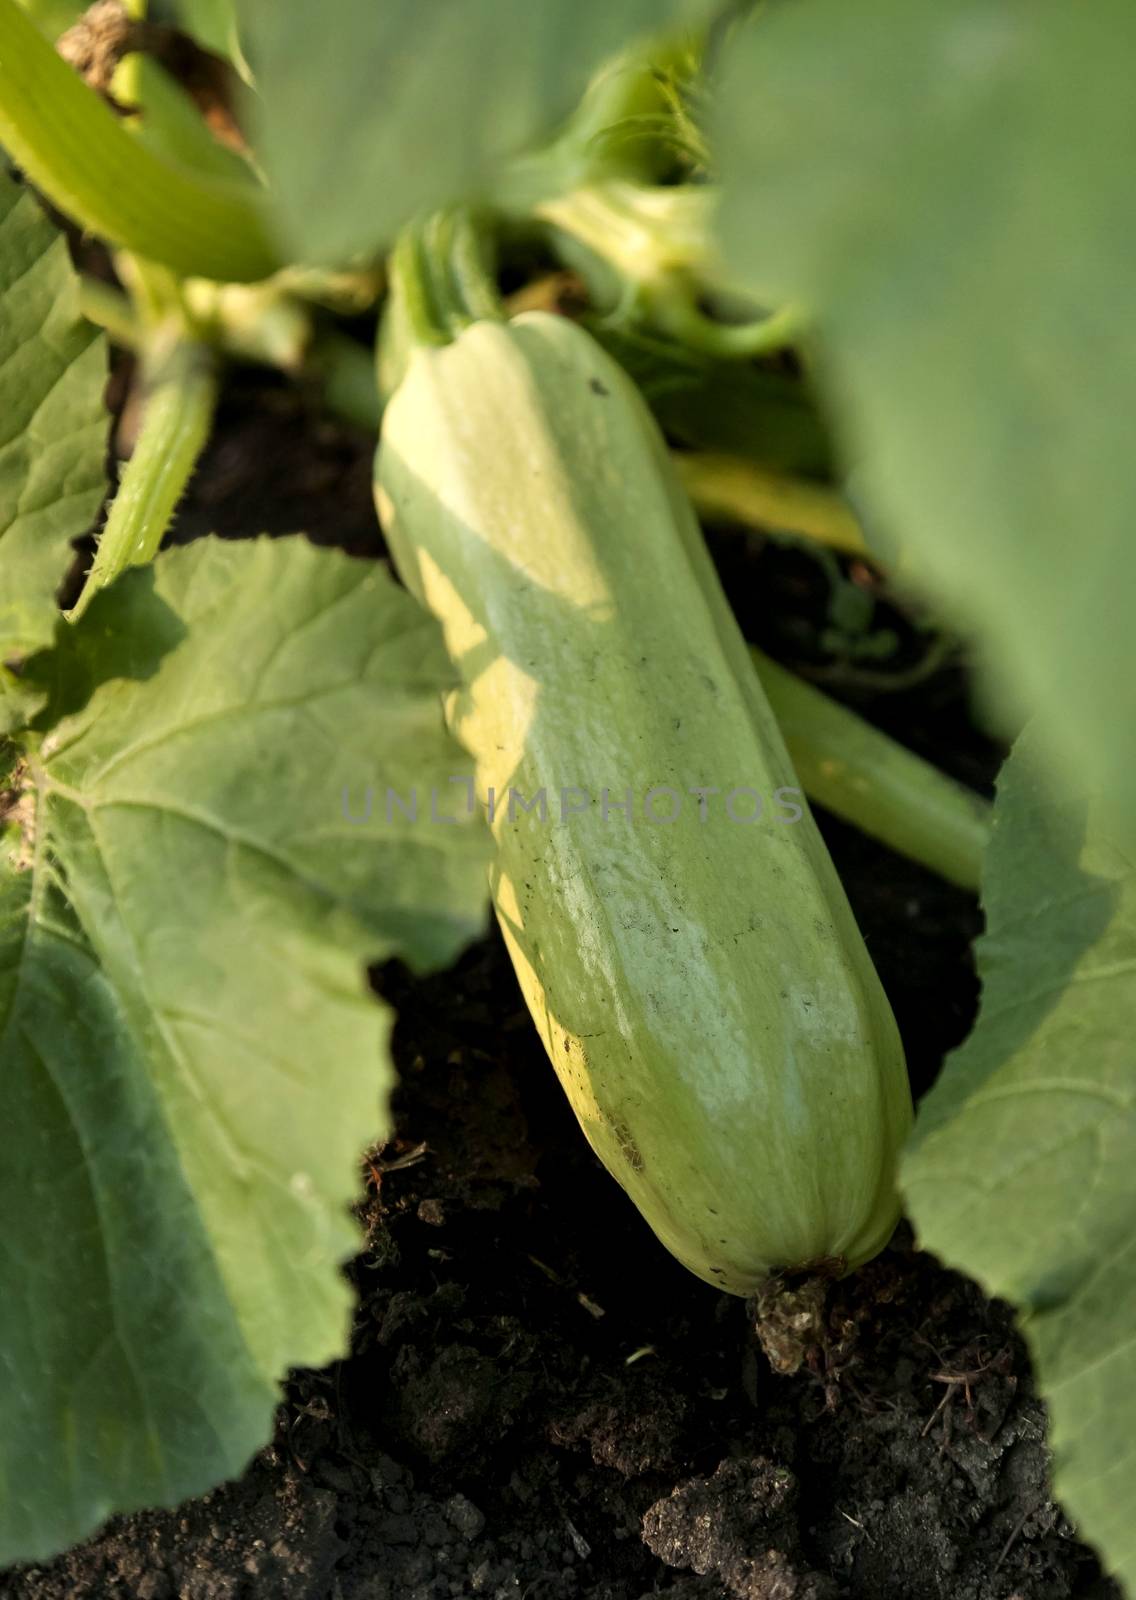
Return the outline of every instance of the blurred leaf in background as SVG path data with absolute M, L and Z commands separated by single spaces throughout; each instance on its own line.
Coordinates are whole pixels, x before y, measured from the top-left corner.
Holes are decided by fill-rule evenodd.
M 46 36 L 55 40 L 78 20 L 86 8 L 82 0 L 20 0 L 23 8 Z
M 333 12 L 293 0 L 238 0 L 242 33 L 259 89 L 260 144 L 280 202 L 289 245 L 304 259 L 330 263 L 389 244 L 399 226 L 414 213 L 464 196 L 491 177 L 496 167 L 553 128 L 579 96 L 591 71 L 633 37 L 696 25 L 713 10 L 708 0 L 463 0 L 458 5 L 414 0 L 344 0 Z
M 1131 439 L 1136 400 L 1136 325 L 1130 307 L 1136 247 L 1136 101 L 1130 78 L 1136 54 L 1136 9 L 1126 0 L 1076 7 L 1055 0 L 877 0 L 813 0 L 764 10 L 729 40 L 715 125 L 725 194 L 720 223 L 731 261 L 765 299 L 804 300 L 817 316 L 816 359 L 852 471 L 851 484 L 871 523 L 902 542 L 912 572 L 957 620 L 975 630 L 1004 696 L 1039 713 L 1038 737 L 1069 777 L 1097 791 L 1119 841 L 1136 840 L 1136 630 L 1131 619 L 1136 592 L 1136 454 Z

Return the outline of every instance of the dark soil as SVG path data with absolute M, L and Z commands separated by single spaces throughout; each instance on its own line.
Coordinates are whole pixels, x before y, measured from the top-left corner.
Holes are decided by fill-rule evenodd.
M 49 1566 L 0 1575 L 2 1600 L 131 1597 L 148 1600 L 632 1600 L 1066 1600 L 1115 1600 L 1116 1593 L 1049 1497 L 1044 1417 L 1008 1310 L 916 1250 L 906 1229 L 879 1260 L 826 1291 L 816 1338 L 795 1375 L 778 1375 L 765 1355 L 752 1309 L 697 1282 L 663 1251 L 582 1140 L 529 1022 L 498 939 L 472 949 L 456 972 L 420 982 L 391 966 L 375 980 L 398 1008 L 398 1136 L 366 1170 L 366 1247 L 350 1271 L 361 1295 L 351 1358 L 328 1372 L 293 1375 L 272 1443 L 239 1480 L 177 1510 L 116 1519 L 92 1541 Z M 367 440 L 305 415 L 294 395 L 244 379 L 232 388 L 218 435 L 179 521 L 182 538 L 213 528 L 234 536 L 299 529 L 374 555 Z M 820 820 L 896 1012 L 919 1091 L 970 1026 L 978 995 L 968 948 L 980 924 L 975 901 L 825 817 Z M 797 665 L 820 660 L 807 620 L 823 624 L 828 578 L 806 555 L 734 534 L 714 542 L 731 595 L 751 635 Z M 998 752 L 971 728 L 964 676 L 951 668 L 900 694 L 867 694 L 849 677 L 847 695 L 894 733 L 968 780 L 988 784 Z M 918 639 L 907 629 L 899 651 L 918 655 Z

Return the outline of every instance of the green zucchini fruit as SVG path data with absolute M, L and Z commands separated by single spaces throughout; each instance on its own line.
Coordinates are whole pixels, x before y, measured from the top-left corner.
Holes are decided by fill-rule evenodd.
M 440 621 L 462 683 L 446 709 L 452 728 L 476 759 L 478 799 L 490 815 L 497 848 L 491 883 L 494 905 L 529 1008 L 587 1139 L 668 1249 L 703 1280 L 740 1295 L 751 1294 L 772 1269 L 851 1268 L 883 1248 L 897 1219 L 895 1161 L 912 1115 L 904 1060 L 894 1020 L 655 422 L 630 379 L 586 332 L 566 319 L 535 311 L 510 321 L 476 320 L 448 344 L 414 350 L 384 415 L 375 482 L 380 512 L 400 576 Z

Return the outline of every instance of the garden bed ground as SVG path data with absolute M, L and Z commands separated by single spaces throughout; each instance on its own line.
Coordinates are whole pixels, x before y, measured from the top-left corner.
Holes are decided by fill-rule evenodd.
M 905 1230 L 881 1259 L 828 1292 L 820 1338 L 796 1376 L 773 1373 L 747 1306 L 698 1283 L 666 1255 L 585 1147 L 528 1021 L 498 939 L 488 937 L 455 971 L 420 983 L 389 967 L 376 980 L 398 1007 L 398 1136 L 366 1173 L 366 1249 L 350 1270 L 361 1296 L 352 1358 L 333 1371 L 294 1375 L 273 1442 L 240 1480 L 177 1510 L 117 1519 L 98 1537 L 50 1566 L 0 1574 L 2 1600 L 442 1600 L 448 1596 L 546 1600 L 828 1600 L 1111 1600 L 1116 1595 L 1049 1497 L 1043 1414 L 1007 1310 L 915 1250 Z M 354 434 L 306 415 L 290 391 L 238 379 L 178 527 L 180 534 L 307 530 L 361 554 L 379 552 L 369 501 L 369 445 Z M 968 1029 L 977 1001 L 969 944 L 979 924 L 974 901 L 825 818 L 829 843 L 900 1023 L 918 1091 Z M 714 543 L 730 593 L 750 634 L 792 662 L 813 660 L 829 582 L 814 562 L 785 548 L 733 534 Z M 860 699 L 882 725 L 971 781 L 989 782 L 998 754 L 972 727 L 962 675 L 947 669 L 909 691 Z

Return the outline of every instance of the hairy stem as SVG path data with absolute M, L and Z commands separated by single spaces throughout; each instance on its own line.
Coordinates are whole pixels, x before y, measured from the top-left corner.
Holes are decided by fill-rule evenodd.
M 205 346 L 182 343 L 153 371 L 149 382 L 142 425 L 136 447 L 124 471 L 83 590 L 68 617 L 77 621 L 96 593 L 128 567 L 152 561 L 209 435 L 218 394 L 218 379 L 213 355 Z

